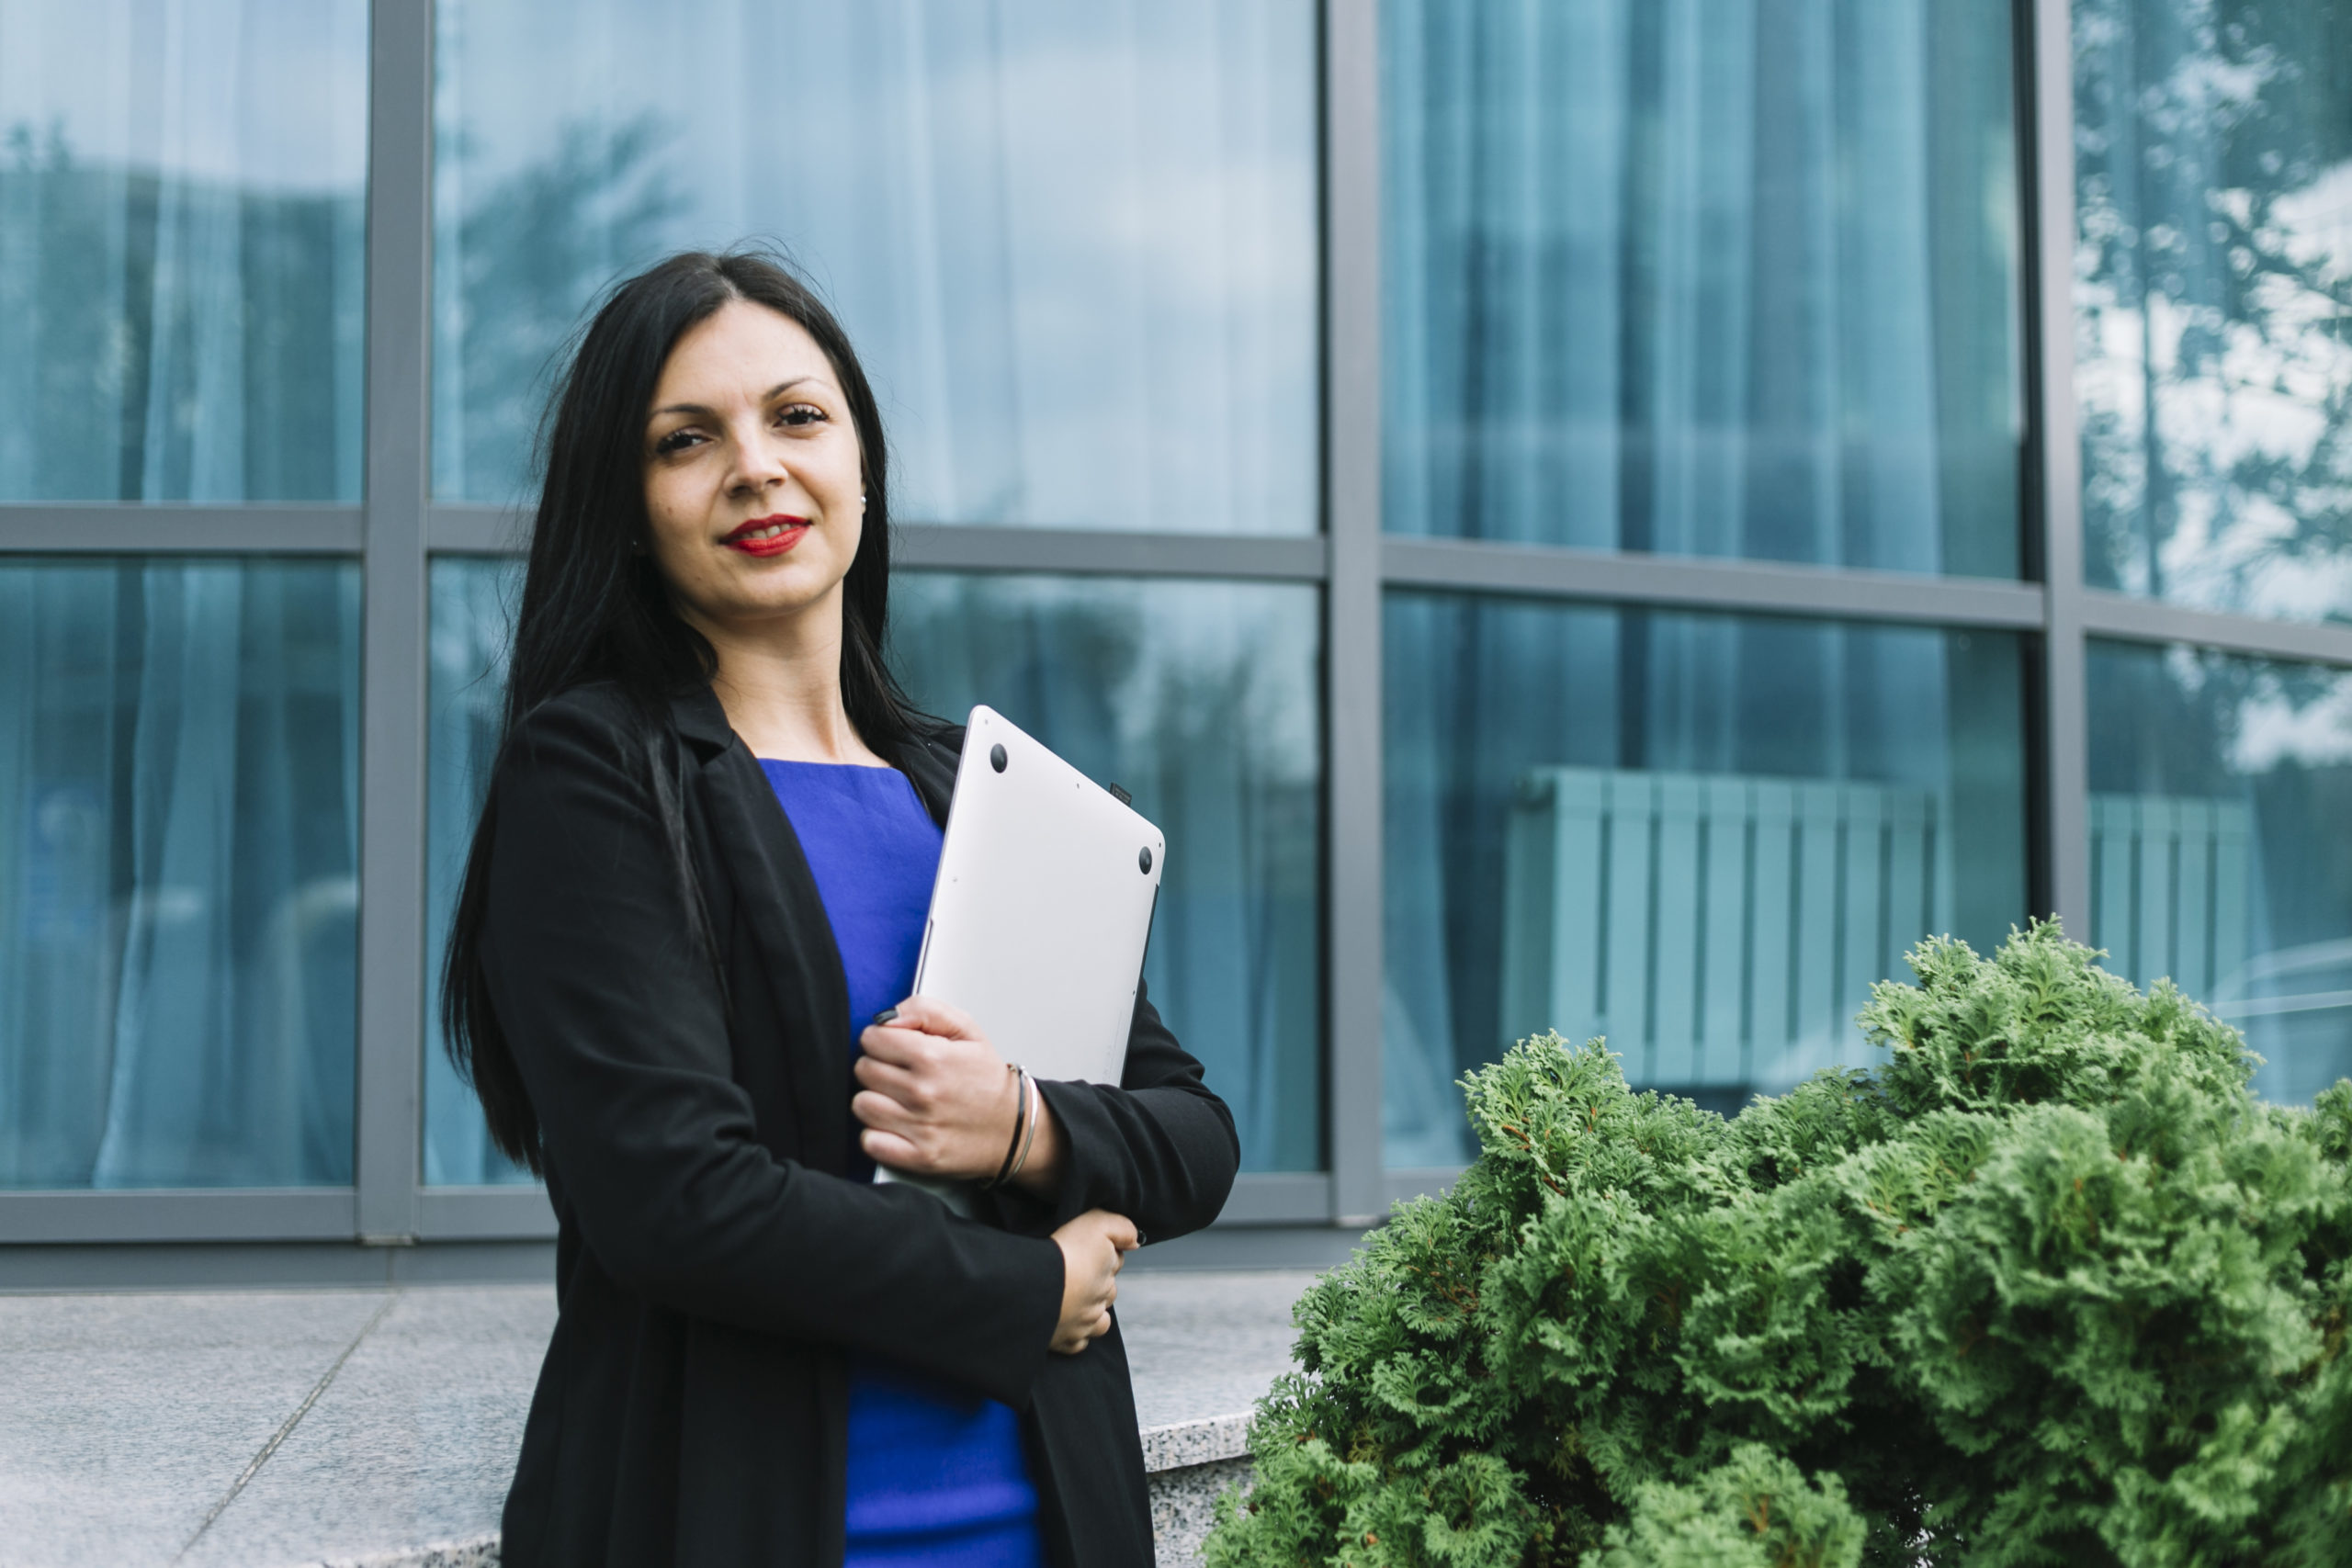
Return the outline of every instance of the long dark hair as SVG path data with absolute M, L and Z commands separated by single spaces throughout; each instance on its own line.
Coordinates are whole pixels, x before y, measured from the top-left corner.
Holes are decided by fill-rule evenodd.
M 888 583 L 888 470 L 884 434 L 872 389 L 846 334 L 815 291 L 775 257 L 760 252 L 676 254 L 616 286 L 583 331 L 553 397 L 542 440 L 544 479 L 536 513 L 504 702 L 501 758 L 523 717 L 543 702 L 586 682 L 613 682 L 625 695 L 678 881 L 715 967 L 717 960 L 692 868 L 667 736 L 671 698 L 713 678 L 717 659 L 707 641 L 676 615 L 652 559 L 632 548 L 647 529 L 642 464 L 645 422 L 662 369 L 680 337 L 730 301 L 741 299 L 773 309 L 805 328 L 831 363 L 848 403 L 863 459 L 865 503 L 861 541 L 844 579 L 841 681 L 846 714 L 867 747 L 896 763 L 912 735 L 913 713 L 883 660 Z M 544 1175 L 538 1122 L 487 991 L 481 944 L 497 818 L 493 791 L 475 829 L 447 947 L 440 1002 L 444 1035 L 452 1062 L 480 1096 L 492 1142 L 512 1159 Z

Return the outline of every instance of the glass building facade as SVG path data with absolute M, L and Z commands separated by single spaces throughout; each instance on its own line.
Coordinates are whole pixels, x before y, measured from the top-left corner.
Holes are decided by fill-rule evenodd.
M 651 0 L 99 0 L 75 8 L 0 0 L 0 1279 L 175 1278 L 277 1248 L 429 1271 L 483 1244 L 543 1244 L 546 1200 L 492 1151 L 435 1027 L 432 981 L 496 728 L 539 412 L 568 340 L 615 279 L 674 249 L 769 243 L 814 278 L 862 348 L 891 432 L 899 535 L 890 659 L 926 708 L 996 705 L 1161 822 L 1172 851 L 1147 971 L 1154 995 L 1237 1112 L 1245 1175 L 1199 1258 L 1363 1224 L 1471 1156 L 1454 1080 L 1532 1031 L 1606 1035 L 1634 1081 L 1723 1109 L 1868 1057 L 1850 1016 L 1919 936 L 1951 931 L 1981 947 L 2053 910 L 2135 981 L 2170 976 L 2248 1034 L 2268 1097 L 2301 1102 L 2352 1066 L 2352 0 L 1089 0 L 856 6 L 717 0 L 684 28 Z

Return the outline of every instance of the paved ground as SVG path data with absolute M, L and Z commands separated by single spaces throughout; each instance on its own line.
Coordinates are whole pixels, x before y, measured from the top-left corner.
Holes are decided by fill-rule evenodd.
M 554 1307 L 551 1289 L 508 1286 L 358 1292 L 0 1297 L 0 1568 L 257 1567 L 358 1558 L 493 1530 Z M 1134 1365 L 1140 1422 L 1146 1428 L 1242 1414 L 1288 1361 L 1290 1305 L 1312 1275 L 1274 1273 L 1137 1273 L 1122 1280 L 1121 1314 Z

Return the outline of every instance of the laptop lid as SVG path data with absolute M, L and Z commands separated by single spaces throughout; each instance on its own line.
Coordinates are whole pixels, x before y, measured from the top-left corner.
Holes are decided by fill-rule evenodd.
M 995 711 L 982 705 L 970 712 L 913 992 L 962 1008 L 991 1040 L 1003 1058 L 1045 1079 L 1119 1083 L 1165 855 L 1164 838 L 1151 822 Z

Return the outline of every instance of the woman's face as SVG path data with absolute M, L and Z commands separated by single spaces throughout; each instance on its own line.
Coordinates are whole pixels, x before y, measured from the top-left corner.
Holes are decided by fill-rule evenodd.
M 841 584 L 858 548 L 864 511 L 862 454 L 848 406 L 831 363 L 802 325 L 771 309 L 740 299 L 730 301 L 682 336 L 662 368 L 646 423 L 643 462 L 648 536 L 643 542 L 685 620 L 718 638 L 750 634 L 825 606 L 838 614 Z

